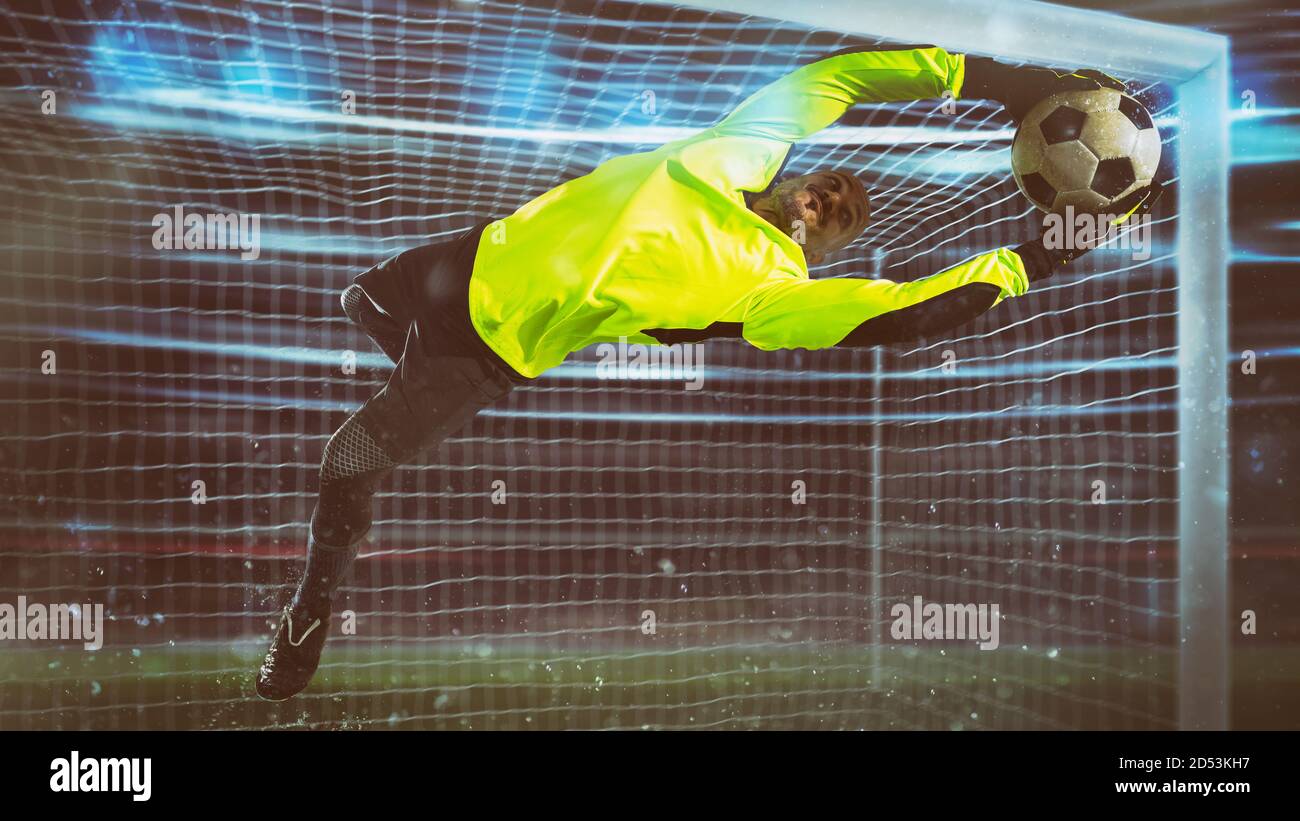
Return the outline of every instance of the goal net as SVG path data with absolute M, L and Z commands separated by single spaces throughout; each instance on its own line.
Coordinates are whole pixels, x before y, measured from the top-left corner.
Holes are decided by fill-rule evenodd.
M 336 601 L 334 631 L 313 687 L 281 706 L 257 701 L 250 682 L 300 563 L 322 449 L 332 431 L 387 378 L 387 362 L 342 315 L 337 296 L 356 274 L 393 253 L 502 215 L 609 158 L 654 147 L 713 124 L 755 90 L 803 64 L 851 46 L 924 42 L 1026 62 L 1042 55 L 1007 51 L 1009 37 L 976 46 L 969 22 L 900 11 L 853 3 L 851 16 L 760 2 L 728 8 L 603 1 L 418 3 L 347 0 L 323 4 L 136 2 L 103 17 L 82 3 L 17 1 L 0 12 L 3 67 L 4 321 L 6 511 L 0 532 L 0 600 L 105 606 L 102 648 L 49 640 L 18 642 L 0 657 L 0 728 L 1061 728 L 1128 729 L 1188 726 L 1188 611 L 1212 618 L 1206 591 L 1222 581 L 1222 544 L 1212 515 L 1188 535 L 1187 476 L 1214 487 L 1214 464 L 1188 443 L 1187 402 L 1199 412 L 1198 443 L 1221 435 L 1214 383 L 1186 366 L 1217 343 L 1212 331 L 1189 336 L 1183 318 L 1213 319 L 1214 230 L 1187 231 L 1189 182 L 1178 173 L 1151 221 L 1148 250 L 1107 247 L 948 337 L 882 349 L 760 352 L 739 341 L 707 342 L 696 373 L 610 374 L 592 349 L 511 395 L 395 478 L 377 497 L 375 525 Z M 831 167 L 861 175 L 872 191 L 874 225 L 812 276 L 877 276 L 906 281 L 1035 235 L 1037 218 L 1008 173 L 1012 124 L 991 102 L 935 100 L 861 107 L 791 151 L 787 174 Z M 998 645 L 895 637 L 895 606 L 998 605 Z M 257 215 L 256 250 L 157 248 L 158 214 Z M 1195 37 L 1165 65 L 1061 51 L 1057 63 L 1094 66 L 1179 90 L 1209 62 Z M 1186 94 L 1153 110 L 1172 157 L 1204 156 L 1215 146 L 1185 146 Z M 1106 39 L 1107 17 L 1060 10 L 1075 40 Z M 999 3 L 1009 23 L 1054 13 L 1038 3 Z M 1207 626 L 1190 639 L 1212 670 L 1217 633 Z M 1222 703 L 1212 678 L 1200 682 L 1202 704 Z M 1216 193 L 1213 167 L 1194 184 Z

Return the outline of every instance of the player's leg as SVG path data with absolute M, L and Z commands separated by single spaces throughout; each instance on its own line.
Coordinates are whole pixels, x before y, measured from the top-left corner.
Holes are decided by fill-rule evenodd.
M 340 294 L 340 301 L 347 318 L 367 334 L 392 362 L 397 363 L 404 351 L 408 329 L 416 319 L 416 308 L 426 302 L 426 295 L 418 291 L 418 284 L 424 276 L 454 251 L 444 242 L 409 249 L 386 259 L 358 276 Z
M 327 443 L 320 468 L 320 494 L 309 526 L 305 575 L 281 616 L 281 622 L 258 674 L 255 688 L 263 699 L 282 701 L 301 691 L 314 675 L 330 627 L 331 595 L 352 564 L 370 525 L 370 508 L 376 483 L 388 477 L 398 463 L 374 443 L 359 412 L 350 415 Z
M 378 485 L 387 480 L 399 462 L 406 461 L 401 454 L 391 455 L 378 444 L 369 430 L 403 420 L 388 420 L 374 413 L 368 419 L 359 411 L 348 418 L 327 442 L 320 467 L 318 499 L 310 521 L 306 569 L 291 606 L 309 613 L 329 610 L 330 597 L 355 558 L 360 543 L 371 529 L 373 495 Z
M 264 699 L 283 700 L 302 690 L 314 675 L 329 627 L 332 594 L 349 569 L 371 525 L 373 496 L 377 486 L 388 478 L 396 466 L 410 461 L 420 450 L 431 447 L 465 425 L 481 409 L 507 394 L 514 384 L 494 363 L 476 355 L 429 351 L 430 340 L 422 339 L 418 325 L 410 326 L 405 350 L 387 385 L 342 424 L 328 442 L 322 458 L 319 497 L 311 518 L 306 569 L 258 675 L 257 691 Z

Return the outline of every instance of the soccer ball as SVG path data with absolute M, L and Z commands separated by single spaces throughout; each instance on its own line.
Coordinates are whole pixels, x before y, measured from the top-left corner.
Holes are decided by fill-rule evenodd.
M 1068 206 L 1076 213 L 1104 214 L 1120 198 L 1148 184 L 1154 179 L 1161 154 L 1161 139 L 1148 110 L 1135 99 L 1114 89 L 1060 92 L 1044 99 L 1027 112 L 1015 136 L 1012 149 L 1012 168 L 1017 184 L 1030 201 L 1043 212 L 1064 214 Z

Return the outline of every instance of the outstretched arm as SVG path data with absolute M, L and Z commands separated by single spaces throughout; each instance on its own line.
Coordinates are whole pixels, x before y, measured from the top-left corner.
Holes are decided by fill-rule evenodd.
M 926 46 L 886 50 L 861 51 L 830 57 L 807 65 L 756 92 L 712 130 L 716 135 L 753 137 L 791 143 L 811 135 L 835 122 L 855 104 L 936 98 L 948 91 L 958 96 L 962 82 L 964 61 L 962 55 L 952 54 L 940 48 Z
M 743 317 L 743 337 L 759 349 L 803 348 L 814 349 L 836 346 L 865 346 L 904 341 L 947 331 L 971 320 L 1008 297 L 1019 296 L 1027 291 L 1033 274 L 1039 273 L 1015 251 L 1006 248 L 983 254 L 945 271 L 911 282 L 901 283 L 881 279 L 837 278 L 817 280 L 794 278 L 773 280 L 756 289 Z
M 1010 66 L 985 57 L 951 53 L 939 47 L 929 45 L 850 51 L 811 63 L 757 91 L 712 130 L 716 135 L 757 137 L 791 144 L 835 123 L 850 108 L 858 104 L 939 98 L 947 92 L 954 97 L 988 99 L 1002 103 L 1017 123 L 1033 104 L 1054 92 L 1108 87 L 1123 91 L 1124 83 L 1095 70 L 1063 71 L 1043 68 Z
M 936 274 L 904 284 L 881 279 L 839 278 L 812 280 L 792 276 L 773 278 L 754 290 L 744 311 L 741 336 L 759 349 L 853 347 L 903 342 L 947 332 L 970 321 L 1007 298 L 1023 295 L 1032 284 L 1047 278 L 1091 248 L 1113 236 L 1112 232 L 1134 217 L 1147 214 L 1164 191 L 1160 180 L 1115 204 L 1120 215 L 1101 233 L 1080 247 L 1059 250 L 1044 242 L 1043 236 L 1015 247 L 987 252 Z

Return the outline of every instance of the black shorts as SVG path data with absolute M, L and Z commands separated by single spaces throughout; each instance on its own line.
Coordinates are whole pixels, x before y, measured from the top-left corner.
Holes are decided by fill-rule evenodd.
M 469 320 L 468 287 L 478 241 L 487 221 L 452 240 L 413 248 L 388 259 L 354 279 L 372 303 L 406 333 L 405 347 L 386 385 L 358 412 L 368 432 L 395 462 L 403 462 L 419 450 L 433 446 L 468 423 L 479 410 L 506 396 L 515 385 L 532 381 L 516 372 L 483 341 Z

